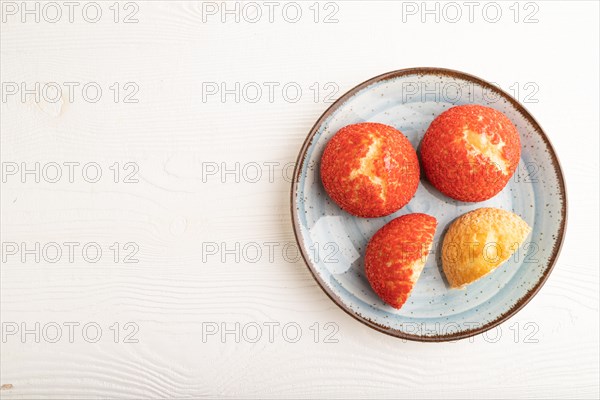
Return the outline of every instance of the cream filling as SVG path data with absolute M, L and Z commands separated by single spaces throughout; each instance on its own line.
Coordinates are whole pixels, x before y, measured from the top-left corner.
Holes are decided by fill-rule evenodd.
M 470 145 L 470 149 L 468 151 L 469 155 L 474 157 L 481 154 L 497 167 L 504 175 L 508 175 L 508 165 L 507 161 L 502 154 L 502 150 L 505 144 L 502 140 L 496 145 L 492 143 L 487 134 L 474 132 L 466 128 L 463 131 L 463 138 L 466 143 Z
M 412 268 L 412 274 L 410 279 L 413 284 L 417 284 L 416 283 L 422 272 L 426 263 L 427 258 L 430 253 L 433 244 L 433 240 L 427 248 L 425 255 L 421 255 L 421 257 L 413 263 Z

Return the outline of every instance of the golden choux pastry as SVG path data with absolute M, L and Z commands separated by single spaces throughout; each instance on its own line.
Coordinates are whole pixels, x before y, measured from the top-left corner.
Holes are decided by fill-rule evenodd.
M 498 208 L 481 208 L 465 214 L 454 221 L 446 233 L 442 247 L 442 267 L 449 283 L 452 288 L 462 288 L 492 272 L 510 258 L 515 251 L 521 246 L 531 231 L 529 225 L 516 214 Z

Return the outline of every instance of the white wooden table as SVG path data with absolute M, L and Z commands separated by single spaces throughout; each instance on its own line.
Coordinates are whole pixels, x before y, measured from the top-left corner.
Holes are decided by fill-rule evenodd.
M 599 7 L 597 2 L 448 3 L 335 1 L 315 2 L 164 2 L 160 1 L 49 3 L 3 1 L 1 32 L 1 157 L 2 163 L 1 220 L 2 224 L 1 311 L 2 326 L 0 395 L 3 399 L 162 398 L 239 397 L 247 398 L 352 397 L 402 398 L 599 397 L 598 205 Z M 568 187 L 569 217 L 566 239 L 557 265 L 542 291 L 517 315 L 488 334 L 453 343 L 432 344 L 407 342 L 375 332 L 344 313 L 319 289 L 297 252 L 290 220 L 289 193 L 293 163 L 309 128 L 330 103 L 359 82 L 384 72 L 415 66 L 436 66 L 462 70 L 495 82 L 521 100 L 546 130 L 560 157 Z

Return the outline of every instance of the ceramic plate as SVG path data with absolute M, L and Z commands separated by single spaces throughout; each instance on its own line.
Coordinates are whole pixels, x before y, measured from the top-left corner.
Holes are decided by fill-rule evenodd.
M 495 86 L 474 76 L 451 70 L 432 68 L 415 68 L 388 73 L 366 81 L 345 94 L 322 115 L 311 130 L 300 152 L 292 185 L 291 209 L 295 234 L 304 259 L 317 282 L 335 303 L 358 320 L 382 332 L 403 338 L 424 341 L 454 340 L 471 336 L 492 328 L 513 315 L 535 295 L 548 277 L 557 258 L 563 239 L 566 221 L 566 196 L 563 176 L 555 153 L 547 137 L 533 117 L 518 102 Z M 495 108 L 508 116 L 517 128 L 521 137 L 522 153 L 518 170 L 503 191 L 488 201 L 476 203 L 459 202 L 444 196 L 430 185 L 423 176 L 415 196 L 407 206 L 387 217 L 368 219 L 355 217 L 341 210 L 325 193 L 320 179 L 319 162 L 325 146 L 333 135 L 343 126 L 366 121 L 391 125 L 405 134 L 416 150 L 431 121 L 448 108 L 463 104 L 479 104 Z M 441 269 L 440 254 L 441 242 L 450 222 L 462 214 L 481 207 L 497 207 L 516 213 L 534 229 L 525 244 L 504 264 L 491 274 L 468 286 L 466 290 L 450 290 Z M 418 212 L 430 214 L 439 220 L 433 248 L 421 276 L 404 306 L 397 310 L 383 303 L 372 290 L 365 276 L 363 257 L 367 243 L 374 233 L 390 220 L 404 214 Z

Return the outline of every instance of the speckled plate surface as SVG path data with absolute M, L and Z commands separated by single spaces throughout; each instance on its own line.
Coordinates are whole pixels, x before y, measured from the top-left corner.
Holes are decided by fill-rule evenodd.
M 535 295 L 548 277 L 559 253 L 566 225 L 566 195 L 562 172 L 557 158 L 547 137 L 534 119 L 518 102 L 498 88 L 476 77 L 456 71 L 436 68 L 417 68 L 391 72 L 366 81 L 345 94 L 322 115 L 311 130 L 300 152 L 292 185 L 291 206 L 294 229 L 301 252 L 315 279 L 332 300 L 356 319 L 382 332 L 403 338 L 424 341 L 454 340 L 471 336 L 492 328 L 513 315 Z M 415 196 L 406 207 L 387 217 L 371 219 L 357 218 L 341 210 L 325 193 L 319 176 L 319 162 L 326 143 L 343 126 L 364 121 L 384 123 L 395 127 L 406 135 L 416 149 L 431 121 L 446 109 L 459 104 L 481 104 L 500 110 L 514 123 L 520 133 L 522 148 L 521 160 L 516 173 L 502 192 L 488 201 L 476 203 L 463 203 L 444 196 L 429 184 L 423 176 Z M 481 207 L 496 207 L 511 211 L 521 216 L 533 229 L 531 235 L 513 257 L 494 272 L 462 290 L 450 290 L 441 269 L 440 252 L 441 242 L 450 222 L 462 214 Z M 433 254 L 429 256 L 423 272 L 406 304 L 398 311 L 383 303 L 372 290 L 365 276 L 363 258 L 366 245 L 374 233 L 390 220 L 401 215 L 415 212 L 427 213 L 438 219 L 438 228 L 434 239 Z

